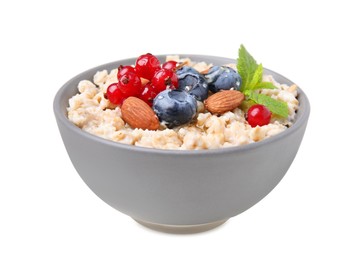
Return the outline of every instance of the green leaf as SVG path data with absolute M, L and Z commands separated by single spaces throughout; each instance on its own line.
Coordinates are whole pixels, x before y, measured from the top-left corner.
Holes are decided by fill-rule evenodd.
M 280 116 L 284 118 L 287 118 L 288 116 L 288 107 L 286 103 L 285 102 L 274 99 L 272 97 L 262 94 L 254 93 L 250 93 L 252 94 L 248 97 L 257 103 L 265 106 L 274 114 Z
M 251 81 L 247 87 L 247 88 L 252 89 L 253 89 L 262 82 L 263 71 L 263 67 L 262 64 L 259 64 L 254 73 Z
M 245 103 L 242 104 L 242 108 L 248 107 L 253 103 L 261 104 L 265 106 L 274 114 L 280 116 L 284 118 L 288 117 L 288 108 L 287 103 L 272 98 L 272 97 L 254 92 L 255 90 L 262 89 L 274 89 L 275 87 L 272 83 L 268 82 L 262 82 L 263 70 L 262 64 L 258 65 L 254 59 L 247 51 L 245 47 L 241 43 L 239 50 L 239 56 L 237 60 L 237 70 L 242 79 L 241 93 L 242 91 L 247 98 Z
M 248 89 L 243 92 L 244 94 L 247 98 L 251 95 L 252 92 L 253 91 Z
M 258 84 L 254 87 L 253 86 L 253 90 L 262 89 L 275 89 L 276 87 L 270 82 L 261 82 Z
M 251 81 L 258 66 L 255 60 L 247 51 L 245 47 L 241 44 L 239 50 L 239 56 L 237 60 L 237 69 L 242 79 L 242 84 L 241 89 L 242 93 L 249 85 Z

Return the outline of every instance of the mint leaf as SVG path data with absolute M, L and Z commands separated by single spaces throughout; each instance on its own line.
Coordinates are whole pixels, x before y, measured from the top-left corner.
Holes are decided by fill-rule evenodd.
M 242 79 L 242 83 L 241 90 L 243 92 L 249 86 L 251 81 L 258 66 L 255 60 L 247 51 L 245 47 L 241 44 L 239 50 L 239 56 L 237 60 L 237 69 Z
M 286 118 L 288 117 L 288 107 L 286 103 L 285 102 L 274 99 L 272 97 L 262 94 L 255 93 L 251 93 L 249 97 L 250 99 L 259 104 L 266 106 L 273 114 Z
M 249 89 L 253 89 L 262 82 L 263 70 L 262 64 L 259 64 L 254 73 L 251 81 L 248 86 Z
M 245 96 L 249 97 L 251 94 L 252 92 L 253 91 L 248 89 L 243 92 Z
M 275 89 L 276 87 L 270 82 L 261 82 L 252 88 L 254 89 L 252 90 L 263 89 Z
M 262 89 L 274 89 L 275 87 L 272 83 L 268 82 L 262 82 L 263 70 L 262 64 L 257 64 L 255 60 L 247 51 L 245 47 L 241 43 L 239 50 L 239 56 L 237 60 L 237 70 L 242 79 L 241 91 L 246 97 L 246 101 L 242 107 L 248 107 L 254 103 L 261 104 L 265 106 L 274 114 L 280 116 L 284 118 L 288 117 L 288 108 L 287 103 L 272 98 L 272 97 L 262 94 L 256 93 L 255 90 Z

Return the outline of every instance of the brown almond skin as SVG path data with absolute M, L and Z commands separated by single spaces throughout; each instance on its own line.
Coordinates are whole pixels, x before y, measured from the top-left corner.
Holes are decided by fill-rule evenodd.
M 214 94 L 209 97 L 204 101 L 206 109 L 212 113 L 213 114 L 222 114 L 228 111 L 231 111 L 240 106 L 242 102 L 244 99 L 244 94 L 239 91 L 235 90 L 227 90 L 225 91 L 221 91 Z
M 157 130 L 160 125 L 159 121 L 155 113 L 147 103 L 140 99 L 135 97 L 128 97 L 123 103 L 121 107 L 122 119 L 133 128 L 139 128 L 145 130 Z

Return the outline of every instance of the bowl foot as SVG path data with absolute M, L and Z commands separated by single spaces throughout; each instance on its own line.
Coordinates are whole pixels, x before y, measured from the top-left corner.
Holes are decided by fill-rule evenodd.
M 151 229 L 161 232 L 177 234 L 191 234 L 195 233 L 204 232 L 215 228 L 225 223 L 228 219 L 221 220 L 213 222 L 203 224 L 189 225 L 169 225 L 154 223 L 138 219 L 134 219 L 135 221 L 144 226 Z

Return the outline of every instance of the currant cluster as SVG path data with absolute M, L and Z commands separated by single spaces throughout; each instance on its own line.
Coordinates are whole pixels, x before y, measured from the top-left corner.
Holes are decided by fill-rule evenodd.
M 118 68 L 117 78 L 118 82 L 110 85 L 107 89 L 107 97 L 112 104 L 121 105 L 125 99 L 131 96 L 137 97 L 141 99 L 152 107 L 153 101 L 157 94 L 167 89 L 176 89 L 178 86 L 178 78 L 175 72 L 177 64 L 175 61 L 168 61 L 161 65 L 160 61 L 153 54 L 148 53 L 138 57 L 135 63 L 135 66 L 126 66 L 120 65 Z

